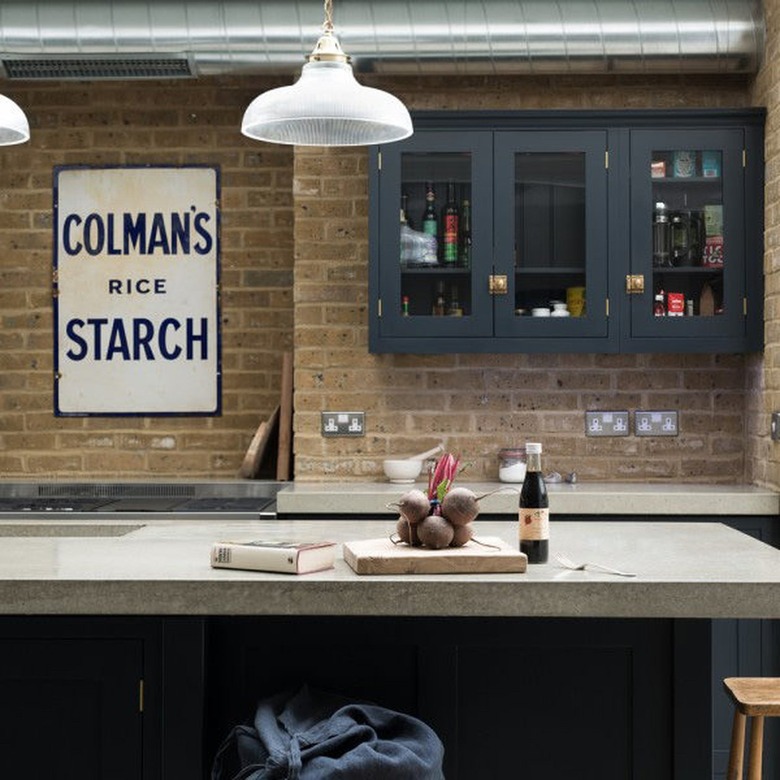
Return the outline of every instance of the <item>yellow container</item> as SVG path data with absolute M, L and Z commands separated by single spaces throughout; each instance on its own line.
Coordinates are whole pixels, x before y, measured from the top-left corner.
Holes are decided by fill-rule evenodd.
M 583 316 L 585 312 L 585 286 L 581 287 L 570 287 L 566 289 L 566 304 L 571 316 L 576 317 Z

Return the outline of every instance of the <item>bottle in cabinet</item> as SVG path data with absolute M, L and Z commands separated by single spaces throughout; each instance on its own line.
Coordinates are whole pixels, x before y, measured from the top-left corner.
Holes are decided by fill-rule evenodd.
M 432 316 L 443 316 L 446 314 L 447 308 L 445 293 L 445 285 L 443 281 L 439 281 L 437 284 L 432 306 Z
M 401 200 L 401 222 L 408 225 L 412 230 L 414 226 L 409 216 L 408 207 L 408 195 L 403 192 Z
M 438 235 L 438 222 L 435 203 L 435 193 L 432 182 L 428 182 L 426 186 L 426 204 L 422 219 L 422 231 L 435 237 Z
M 462 208 L 460 224 L 461 235 L 460 240 L 460 248 L 458 265 L 463 268 L 470 269 L 471 265 L 472 242 L 471 227 L 471 209 L 469 200 L 465 199 L 462 204 Z
M 541 470 L 541 458 L 542 446 L 539 442 L 526 443 L 527 468 L 519 499 L 519 550 L 527 555 L 529 564 L 546 563 L 549 555 L 549 501 Z
M 453 266 L 457 264 L 458 259 L 459 239 L 459 212 L 455 196 L 455 190 L 454 183 L 450 182 L 448 185 L 448 193 L 443 216 L 443 245 L 442 260 L 445 265 Z

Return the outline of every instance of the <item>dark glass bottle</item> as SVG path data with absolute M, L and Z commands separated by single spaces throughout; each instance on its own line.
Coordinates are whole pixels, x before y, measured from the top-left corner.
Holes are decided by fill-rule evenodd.
M 527 468 L 519 499 L 519 550 L 527 555 L 529 564 L 543 563 L 547 562 L 549 553 L 549 504 L 547 492 L 541 471 L 541 452 L 542 448 L 540 443 L 526 443 Z
M 438 234 L 438 222 L 435 204 L 435 192 L 433 188 L 433 183 L 429 182 L 426 186 L 426 204 L 422 219 L 422 230 L 423 232 L 436 237 Z
M 459 264 L 460 266 L 467 269 L 471 268 L 472 241 L 471 228 L 470 201 L 465 199 L 462 204 L 461 221 L 460 227 L 461 231 L 460 243 Z
M 446 314 L 447 306 L 445 295 L 445 285 L 443 281 L 439 281 L 437 284 L 432 307 L 432 316 L 443 316 Z
M 442 259 L 445 264 L 453 266 L 457 264 L 458 260 L 459 226 L 459 212 L 457 203 L 455 197 L 455 187 L 453 182 L 448 183 L 448 190 L 447 201 L 445 205 L 443 219 L 443 250 Z

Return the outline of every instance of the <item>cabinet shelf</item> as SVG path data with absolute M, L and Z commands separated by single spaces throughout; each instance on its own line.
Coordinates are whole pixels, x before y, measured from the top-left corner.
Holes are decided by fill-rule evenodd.
M 674 267 L 666 268 L 653 267 L 653 274 L 691 275 L 723 274 L 725 266 L 714 266 L 710 267 L 698 266 L 678 266 Z
M 532 275 L 536 276 L 541 275 L 555 276 L 560 275 L 585 274 L 585 268 L 581 266 L 569 267 L 544 267 L 515 267 L 515 274 L 520 275 Z
M 720 176 L 716 177 L 652 177 L 651 181 L 653 185 L 659 184 L 679 186 L 690 184 L 710 184 L 721 185 L 723 179 Z
M 471 269 L 460 267 L 453 268 L 442 265 L 428 265 L 412 266 L 408 265 L 400 267 L 403 274 L 426 275 L 440 275 L 444 274 L 449 275 L 467 276 L 471 274 Z

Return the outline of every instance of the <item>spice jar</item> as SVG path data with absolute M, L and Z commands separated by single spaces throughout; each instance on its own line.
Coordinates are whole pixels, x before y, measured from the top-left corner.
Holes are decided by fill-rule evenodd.
M 516 483 L 522 483 L 525 477 L 526 469 L 526 454 L 525 447 L 518 447 L 516 448 L 506 448 L 499 450 L 499 480 L 503 482 Z

